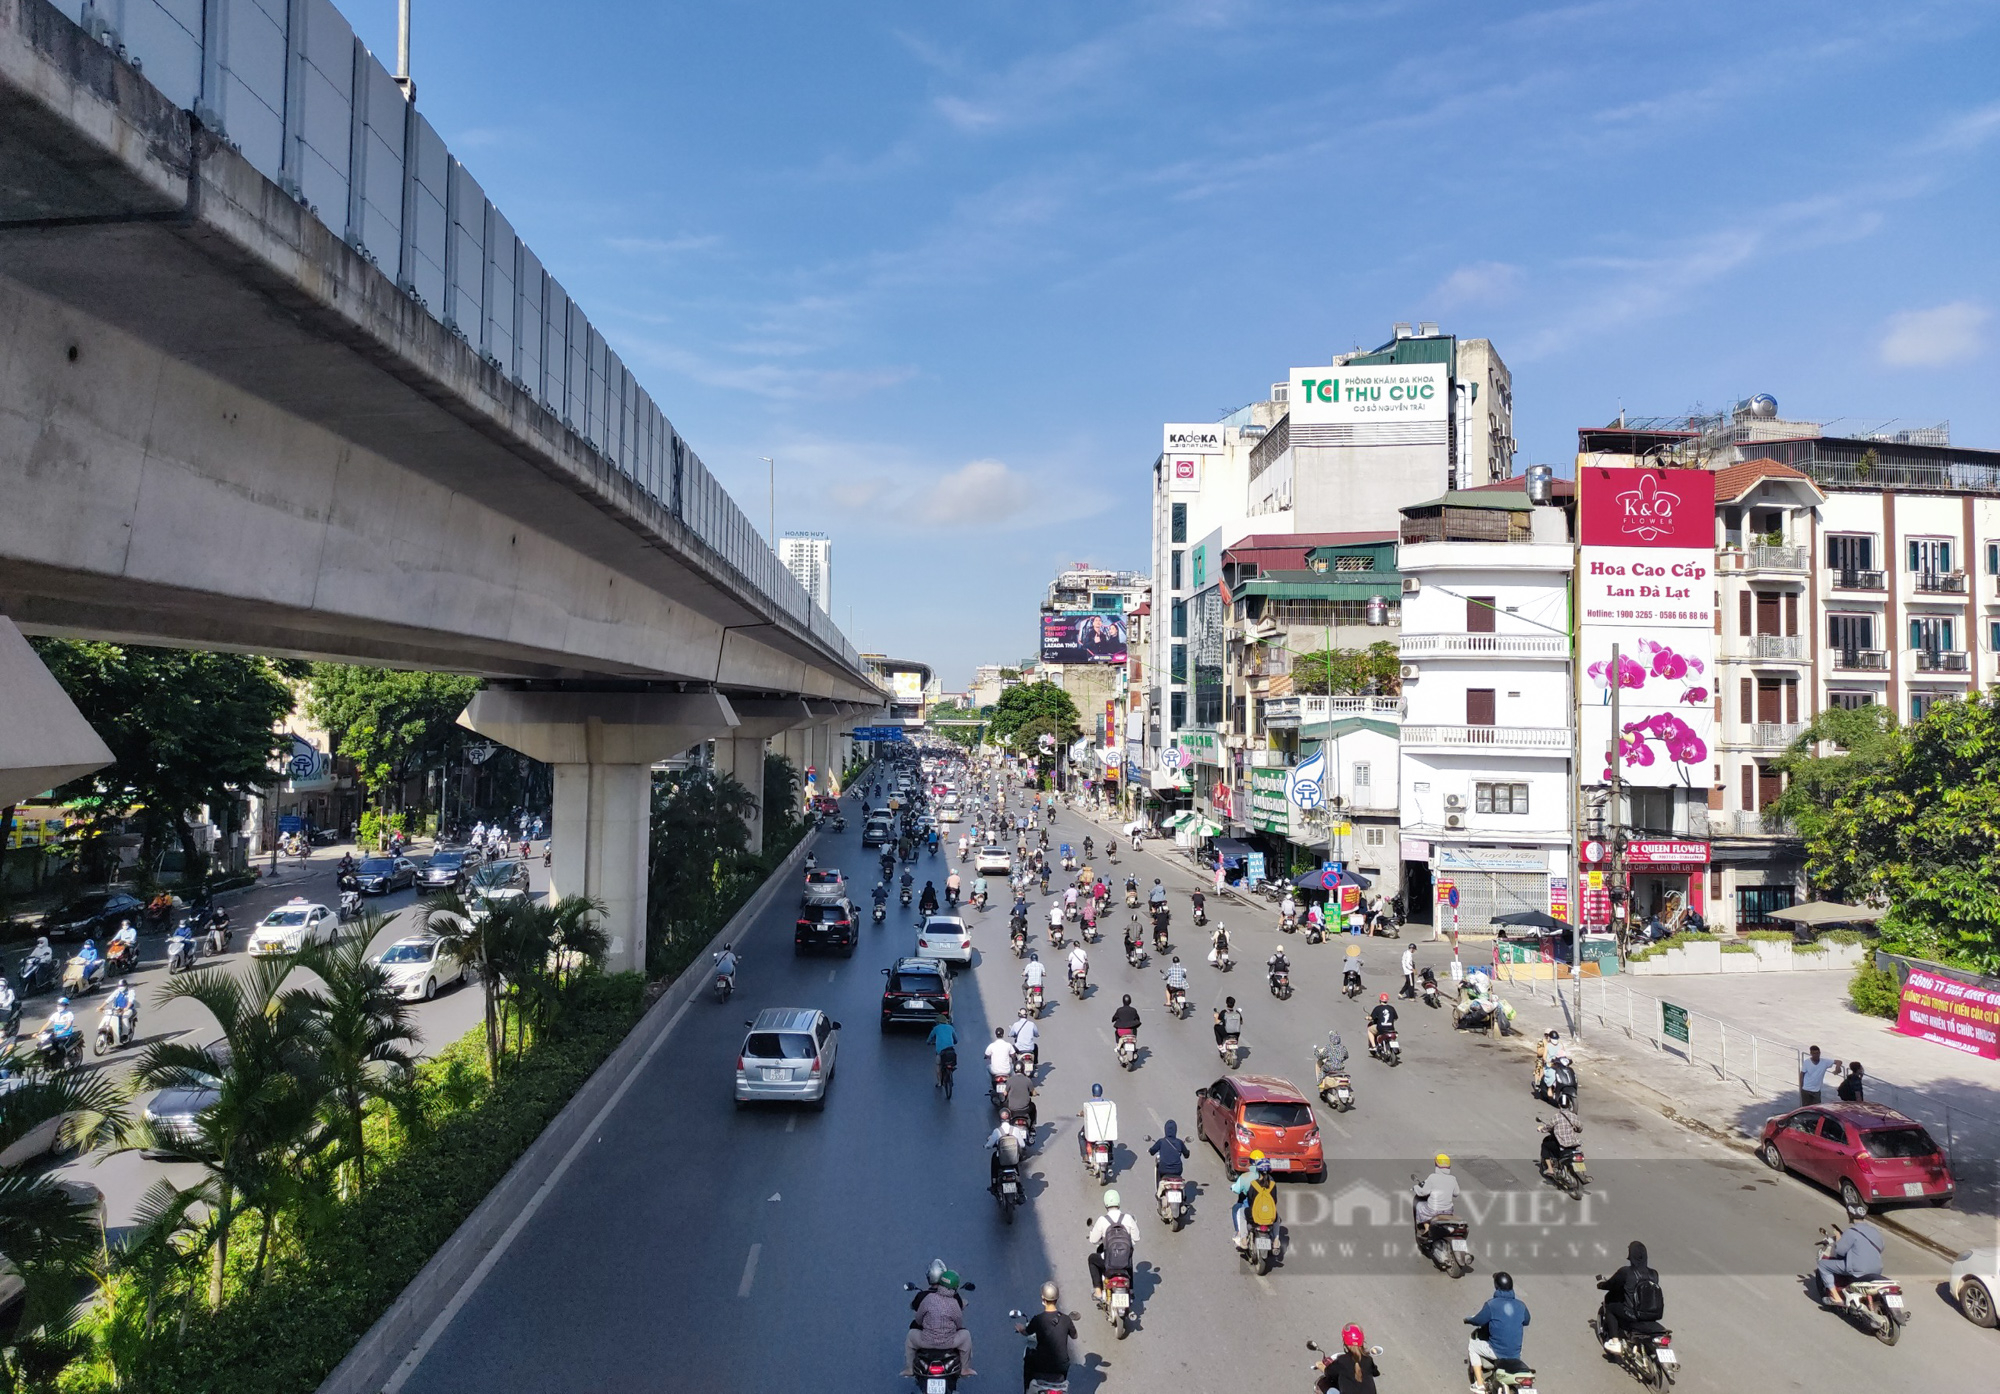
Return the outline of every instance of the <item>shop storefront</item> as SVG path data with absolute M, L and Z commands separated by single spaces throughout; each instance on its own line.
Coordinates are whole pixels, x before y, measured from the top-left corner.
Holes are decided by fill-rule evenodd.
M 1635 924 L 1644 924 L 1656 915 L 1670 925 L 1675 925 L 1684 911 L 1689 910 L 1706 917 L 1706 879 L 1710 858 L 1709 844 L 1700 841 L 1634 840 L 1626 844 L 1625 857 L 1630 894 L 1630 915 Z
M 1459 896 L 1455 926 L 1467 932 L 1488 933 L 1496 916 L 1528 911 L 1549 911 L 1552 874 L 1560 876 L 1567 849 L 1481 847 L 1435 843 L 1431 874 L 1435 897 L 1443 902 L 1454 888 Z M 1446 904 L 1438 906 L 1438 924 L 1452 928 L 1455 914 Z

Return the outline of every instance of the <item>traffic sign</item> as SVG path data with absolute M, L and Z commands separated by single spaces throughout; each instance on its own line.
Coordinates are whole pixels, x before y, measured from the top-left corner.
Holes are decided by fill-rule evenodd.
M 1448 904 L 1454 911 L 1460 906 L 1460 894 L 1458 889 L 1454 884 L 1448 892 Z

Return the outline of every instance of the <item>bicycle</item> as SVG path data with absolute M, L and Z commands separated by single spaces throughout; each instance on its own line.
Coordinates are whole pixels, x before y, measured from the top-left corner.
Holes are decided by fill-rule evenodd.
M 936 1087 L 942 1090 L 948 1102 L 953 1096 L 953 1082 L 956 1066 L 956 1049 L 948 1048 L 937 1053 L 936 1062 Z

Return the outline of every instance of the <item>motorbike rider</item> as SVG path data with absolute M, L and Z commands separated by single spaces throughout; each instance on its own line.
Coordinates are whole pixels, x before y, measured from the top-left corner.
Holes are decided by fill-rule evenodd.
M 120 926 L 112 938 L 116 943 L 123 944 L 127 953 L 135 953 L 138 940 L 138 933 L 128 919 L 121 919 Z
M 914 882 L 913 874 L 906 868 L 900 873 L 899 888 L 906 895 L 911 892 Z
M 1230 949 L 1226 924 L 1218 922 L 1211 935 L 1211 947 L 1208 959 L 1211 965 L 1219 966 L 1229 955 Z
M 21 1007 L 19 996 L 12 985 L 4 975 L 0 975 L 0 1032 L 9 1040 L 16 1034 Z
M 1134 1006 L 1130 994 L 1125 994 L 1119 1007 L 1114 1010 L 1111 1019 L 1115 1039 L 1129 1034 L 1136 1037 L 1140 1024 L 1140 1015 Z
M 972 1375 L 972 1335 L 964 1325 L 963 1298 L 959 1291 L 960 1275 L 933 1261 L 928 1287 L 913 1300 L 912 1309 L 917 1314 L 906 1337 L 905 1376 L 915 1376 L 915 1353 L 919 1350 L 955 1350 L 961 1355 L 962 1375 Z
M 1136 1244 L 1136 1226 L 1120 1208 L 1120 1195 L 1115 1189 L 1107 1189 L 1102 1196 L 1105 1211 L 1093 1221 L 1087 1238 L 1092 1250 L 1087 1259 L 1095 1300 L 1103 1302 L 1106 1275 L 1121 1275 L 1129 1279 L 1132 1272 L 1132 1252 Z
M 804 860 L 804 869 L 808 874 L 817 869 L 816 853 L 809 851 Z
M 1081 978 L 1087 980 L 1089 969 L 1089 960 L 1084 946 L 1080 942 L 1072 949 L 1067 961 L 1067 980 L 1072 983 Z
M 1015 1328 L 1017 1333 L 1031 1338 L 1032 1342 L 1023 1353 L 1023 1394 L 1037 1379 L 1054 1384 L 1066 1383 L 1071 1362 L 1071 1343 L 1079 1335 L 1072 1319 L 1059 1310 L 1060 1291 L 1056 1282 L 1052 1278 L 1042 1284 L 1040 1291 L 1041 1311 Z
M 1554 1119 L 1544 1126 L 1539 1163 L 1543 1176 L 1553 1176 L 1556 1168 L 1565 1163 L 1579 1146 L 1582 1129 L 1581 1121 L 1573 1107 L 1556 1106 Z
M 1005 1027 L 994 1027 L 994 1040 L 985 1047 L 984 1052 L 990 1076 L 997 1079 L 1012 1073 L 1015 1052 Z
M 1840 1301 L 1839 1284 L 1844 1279 L 1872 1279 L 1881 1277 L 1884 1240 L 1879 1230 L 1870 1222 L 1864 1219 L 1854 1222 L 1842 1231 L 1829 1252 L 1817 1262 L 1814 1275 L 1815 1296 L 1823 1303 Z
M 70 998 L 61 995 L 46 1021 L 44 1030 L 59 1038 L 75 1032 L 74 1014 L 70 1007 Z
M 54 956 L 52 948 L 46 936 L 39 936 L 35 945 L 23 961 L 21 972 L 24 980 L 32 976 L 32 971 L 36 965 L 40 965 L 44 977 L 53 970 Z
M 1033 1131 L 1038 1125 L 1038 1107 L 1033 1100 L 1036 1092 L 1032 1078 L 1023 1072 L 1015 1071 L 1009 1075 L 1004 1090 L 1004 1113 L 1010 1117 L 1024 1116 L 1028 1136 L 1032 1140 Z
M 1171 1010 L 1174 1006 L 1174 995 L 1177 990 L 1184 995 L 1188 986 L 1187 971 L 1177 954 L 1163 973 L 1165 984 L 1165 1005 Z
M 1296 923 L 1298 915 L 1298 904 L 1291 889 L 1287 889 L 1280 906 L 1282 924 L 1291 925 Z
M 1025 1128 L 1015 1125 L 1008 1114 L 1003 1113 L 997 1125 L 986 1141 L 986 1147 L 990 1155 L 989 1191 L 997 1193 L 1001 1171 L 1006 1168 L 1018 1168 L 1028 1145 L 1028 1134 Z
M 1216 1045 L 1220 1048 L 1227 1040 L 1240 1037 L 1243 1026 L 1243 1016 L 1233 996 L 1227 996 L 1223 1006 L 1214 1013 L 1214 1032 Z
M 1281 975 L 1289 976 L 1290 966 L 1282 945 L 1279 945 L 1267 961 L 1267 973 L 1271 983 L 1275 984 Z
M 1414 999 L 1417 995 L 1415 952 L 1414 942 L 1405 945 L 1401 955 L 1401 969 L 1403 976 L 1403 983 L 1399 993 L 1407 1000 Z
M 1324 1357 L 1319 1364 L 1320 1374 L 1313 1387 L 1318 1394 L 1376 1394 L 1376 1381 L 1381 1375 L 1373 1355 L 1367 1349 L 1364 1333 L 1358 1325 L 1350 1323 L 1342 1331 L 1343 1350 L 1338 1354 Z
M 924 887 L 918 898 L 918 907 L 919 913 L 925 916 L 933 915 L 938 911 L 939 905 L 938 894 L 932 882 L 926 880 Z
M 1432 1220 L 1454 1214 L 1456 1200 L 1460 1188 L 1455 1176 L 1450 1170 L 1451 1160 L 1447 1154 L 1440 1153 L 1435 1156 L 1433 1172 L 1413 1187 L 1415 1225 L 1420 1235 Z
M 886 906 L 888 898 L 888 891 L 886 883 L 879 880 L 871 893 L 874 906 L 878 909 L 886 910 Z
M 1259 1208 L 1261 1202 L 1268 1202 L 1271 1214 L 1275 1212 L 1275 1183 L 1270 1162 L 1261 1150 L 1251 1152 L 1252 1166 L 1237 1177 L 1230 1189 L 1237 1198 L 1232 1207 L 1231 1218 L 1234 1239 L 1239 1248 L 1245 1244 L 1248 1234 L 1247 1221 L 1254 1208 Z
M 1148 894 L 1149 905 L 1156 907 L 1161 907 L 1167 904 L 1168 896 L 1161 879 L 1156 877 Z
M 1187 1143 L 1178 1136 L 1176 1120 L 1168 1119 L 1163 1126 L 1163 1136 L 1152 1144 L 1149 1150 L 1155 1161 L 1156 1175 L 1156 1194 L 1169 1179 L 1178 1180 L 1182 1177 L 1184 1163 L 1191 1153 Z
M 1024 990 L 1039 996 L 1044 988 L 1046 969 L 1039 959 L 1038 951 L 1031 950 L 1023 971 L 1022 980 Z
M 1018 1064 L 1021 1057 L 1035 1057 L 1037 1053 L 1039 1027 L 1031 1007 L 1023 1006 L 1018 1011 L 1016 1020 L 1009 1030 L 1009 1039 L 1013 1045 Z
M 988 885 L 984 875 L 975 876 L 971 889 L 972 900 L 983 909 L 989 893 Z
M 181 951 L 186 954 L 189 964 L 193 964 L 196 954 L 196 940 L 190 925 L 183 922 L 173 930 L 168 940 L 169 960 L 172 961 L 177 944 L 186 946 Z
M 1657 1322 L 1664 1317 L 1664 1297 L 1657 1272 L 1649 1266 L 1647 1248 L 1641 1241 L 1629 1242 L 1627 1263 L 1596 1285 L 1605 1293 L 1600 1309 L 1599 1322 L 1605 1352 L 1615 1355 L 1622 1354 L 1622 1331 L 1635 1324 Z
M 1480 1311 L 1463 1321 L 1476 1329 L 1468 1344 L 1468 1367 L 1475 1387 L 1484 1384 L 1484 1364 L 1521 1359 L 1525 1329 L 1530 1323 L 1529 1308 L 1515 1295 L 1512 1275 L 1504 1270 L 1493 1274 L 1494 1291 Z M 1483 1339 L 1479 1333 L 1482 1328 L 1486 1333 Z
M 122 981 L 107 1003 L 106 1007 L 119 1021 L 120 1041 L 132 1039 L 136 1034 L 136 1021 L 139 1004 L 138 994 L 132 988 L 130 980 Z
M 1123 933 L 1123 942 L 1128 959 L 1135 958 L 1144 946 L 1144 933 L 1137 916 L 1129 917 Z
M 946 879 L 945 892 L 948 903 L 955 908 L 959 903 L 962 885 L 960 878 L 956 870 L 952 868 Z
M 734 981 L 739 965 L 739 960 L 730 943 L 725 943 L 724 949 L 717 955 L 714 965 L 714 977 L 728 977 L 733 989 Z
M 1378 994 L 1378 1003 L 1369 1011 L 1367 1035 L 1371 1052 L 1380 1045 L 1380 1033 L 1385 1028 L 1393 1029 L 1397 1020 L 1398 1014 L 1396 1009 L 1390 1002 L 1388 994 L 1386 992 Z
M 1115 1151 L 1117 1134 L 1117 1113 L 1115 1103 L 1103 1097 L 1102 1083 L 1092 1083 L 1090 1098 L 1077 1115 L 1085 1121 L 1078 1134 L 1080 1156 L 1087 1160 L 1087 1145 L 1093 1143 L 1101 1144 Z
M 883 880 L 886 881 L 893 874 L 895 863 L 894 855 L 885 851 L 879 859 L 879 864 Z
M 1093 840 L 1090 836 L 1086 836 L 1082 842 L 1083 855 L 1087 859 L 1093 855 L 1094 851 L 1094 845 Z

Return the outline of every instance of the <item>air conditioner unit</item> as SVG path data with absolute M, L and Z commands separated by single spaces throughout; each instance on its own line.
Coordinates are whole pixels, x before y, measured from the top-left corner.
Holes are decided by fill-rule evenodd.
M 1402 664 L 1400 670 L 1402 680 L 1407 682 L 1418 680 L 1421 670 L 1419 665 L 1409 664 Z
M 1413 577 L 1403 577 L 1402 582 L 1402 591 L 1405 595 L 1418 593 L 1421 589 L 1421 582 L 1419 578 Z
M 1455 829 L 1463 827 L 1463 817 L 1455 813 L 1447 816 L 1445 823 L 1448 828 Z
M 1445 804 L 1447 808 L 1454 809 L 1462 809 L 1464 800 L 1461 795 L 1455 794 L 1448 794 L 1445 798 Z

